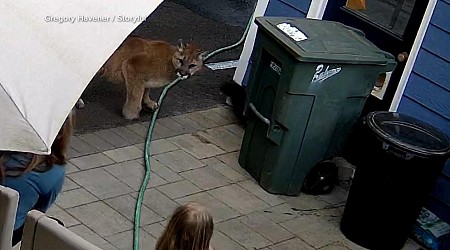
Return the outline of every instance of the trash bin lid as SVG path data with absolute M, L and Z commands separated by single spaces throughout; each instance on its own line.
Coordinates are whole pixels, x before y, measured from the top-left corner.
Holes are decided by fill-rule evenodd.
M 255 20 L 256 24 L 290 52 L 298 61 L 329 63 L 366 64 L 384 65 L 388 63 L 395 63 L 395 58 L 391 55 L 379 49 L 365 37 L 363 32 L 345 25 L 337 22 L 311 19 L 303 19 L 284 17 L 257 17 Z
M 372 112 L 366 116 L 366 123 L 382 140 L 401 148 L 409 152 L 424 156 L 433 156 L 446 155 L 450 153 L 450 138 L 430 124 L 410 116 L 396 112 L 380 111 L 375 112 Z

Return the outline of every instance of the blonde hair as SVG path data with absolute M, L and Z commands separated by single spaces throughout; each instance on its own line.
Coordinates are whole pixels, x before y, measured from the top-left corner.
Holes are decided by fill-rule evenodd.
M 212 216 L 208 212 L 205 207 L 197 203 L 190 202 L 177 208 L 171 218 L 167 227 L 158 241 L 156 245 L 156 250 L 208 250 L 210 246 L 210 241 L 213 233 L 214 227 Z
M 40 164 L 45 163 L 47 168 L 52 168 L 53 164 L 57 164 L 61 165 L 66 164 L 67 160 L 67 152 L 69 148 L 69 144 L 75 125 L 75 110 L 73 109 L 69 114 L 61 128 L 51 147 L 51 151 L 52 151 L 50 155 L 39 155 L 30 153 L 31 159 L 27 166 L 26 166 L 21 170 L 21 174 L 26 173 L 33 170 L 37 168 Z M 0 155 L 0 179 L 4 179 L 7 175 L 7 171 L 5 169 L 3 164 L 7 155 Z

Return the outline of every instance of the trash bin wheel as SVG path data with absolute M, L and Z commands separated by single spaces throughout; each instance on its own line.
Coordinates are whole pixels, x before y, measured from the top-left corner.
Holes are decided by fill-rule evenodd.
M 338 168 L 333 160 L 325 160 L 320 162 L 313 167 L 308 173 L 304 181 L 303 188 L 303 192 L 308 194 L 315 195 L 321 195 L 330 193 L 333 189 L 338 177 Z

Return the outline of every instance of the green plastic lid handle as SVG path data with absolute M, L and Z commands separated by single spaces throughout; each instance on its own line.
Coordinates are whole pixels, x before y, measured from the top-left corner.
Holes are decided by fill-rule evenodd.
M 393 70 L 397 65 L 395 57 L 390 53 L 379 49 L 377 46 L 370 41 L 366 39 L 365 40 L 365 35 L 363 31 L 360 30 L 347 25 L 344 25 L 347 29 L 354 32 L 360 36 L 356 36 L 357 39 L 363 43 L 378 50 L 376 51 L 384 55 L 386 59 L 386 68 L 385 72 L 387 72 Z
M 341 23 L 343 26 L 349 30 L 350 30 L 354 32 L 363 37 L 365 37 L 365 34 L 362 30 L 358 29 L 355 28 L 347 25 L 345 25 Z
M 379 48 L 365 37 L 365 33 L 364 32 L 360 30 L 347 25 L 343 25 L 346 29 L 357 34 L 358 35 L 354 37 L 357 39 L 362 43 L 368 46 L 368 47 L 377 48 L 377 49 Z
M 397 64 L 396 59 L 391 53 L 381 50 L 380 49 L 380 53 L 384 55 L 387 60 L 386 61 L 386 66 L 385 72 L 392 71 L 396 68 Z

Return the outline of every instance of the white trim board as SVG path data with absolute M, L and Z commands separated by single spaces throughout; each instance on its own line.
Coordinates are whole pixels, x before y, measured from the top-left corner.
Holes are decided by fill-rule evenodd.
M 429 0 L 429 2 L 415 40 L 414 42 L 402 75 L 399 82 L 398 86 L 390 107 L 389 111 L 395 112 L 398 108 L 404 92 L 408 83 L 410 75 L 411 75 L 413 67 L 417 58 L 418 53 L 420 49 L 432 16 L 438 0 Z
M 254 22 L 255 17 L 263 16 L 268 6 L 269 0 L 258 0 L 254 13 L 251 26 L 248 34 L 245 41 L 242 53 L 241 53 L 237 67 L 234 75 L 233 80 L 241 86 L 246 72 L 248 64 L 253 48 L 256 37 L 257 30 L 257 26 Z
M 328 0 L 312 0 L 307 14 L 307 18 L 313 19 L 317 19 L 321 20 L 324 14 L 325 10 L 327 6 Z

